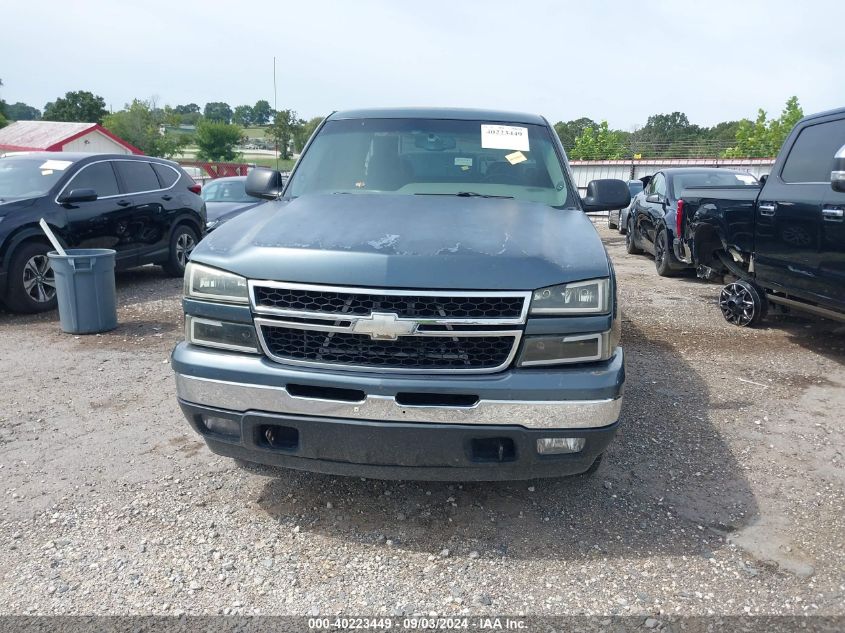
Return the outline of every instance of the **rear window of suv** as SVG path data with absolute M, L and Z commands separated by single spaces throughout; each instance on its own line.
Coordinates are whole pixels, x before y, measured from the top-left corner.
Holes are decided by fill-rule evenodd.
M 115 162 L 115 165 L 122 177 L 128 193 L 133 193 L 151 191 L 157 190 L 162 188 L 155 173 L 152 166 L 149 162 L 143 161 L 120 160 Z
M 168 166 L 156 163 L 152 163 L 153 168 L 158 176 L 163 188 L 169 188 L 179 179 L 180 175 L 172 168 Z

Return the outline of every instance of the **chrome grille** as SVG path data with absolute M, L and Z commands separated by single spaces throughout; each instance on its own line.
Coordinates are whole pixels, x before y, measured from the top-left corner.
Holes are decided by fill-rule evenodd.
M 251 280 L 249 284 L 252 308 L 256 315 L 255 322 L 263 350 L 268 357 L 277 362 L 315 367 L 381 372 L 433 373 L 442 372 L 488 373 L 506 368 L 513 360 L 527 315 L 530 293 L 522 291 L 415 291 L 318 286 Z

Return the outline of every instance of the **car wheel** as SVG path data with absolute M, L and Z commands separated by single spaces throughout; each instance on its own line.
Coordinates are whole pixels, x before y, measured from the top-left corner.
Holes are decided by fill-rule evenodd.
M 15 251 L 12 257 L 9 269 L 8 285 L 5 303 L 11 311 L 21 313 L 34 313 L 47 311 L 55 309 L 57 305 L 55 276 L 47 254 L 52 249 L 46 244 L 38 242 L 26 242 Z
M 624 236 L 627 232 L 625 225 L 622 221 L 622 215 L 620 211 L 620 215 L 618 225 L 618 232 Z
M 629 217 L 626 227 L 625 240 L 626 252 L 630 254 L 639 254 L 643 251 L 635 245 L 634 238 L 633 229 L 631 220 Z
M 607 224 L 609 229 L 617 228 L 618 224 L 618 222 L 616 223 L 612 222 L 612 219 L 611 212 L 608 212 L 608 217 Z
M 171 236 L 169 255 L 168 260 L 163 266 L 166 273 L 172 276 L 177 277 L 183 276 L 188 261 L 191 253 L 198 243 L 197 232 L 189 226 L 184 224 L 176 227 Z
M 728 284 L 721 290 L 719 304 L 721 310 L 724 317 L 729 323 L 742 327 L 752 327 L 758 324 L 766 315 L 768 303 L 764 290 L 755 284 L 745 280 L 739 280 Z
M 655 262 L 656 270 L 659 276 L 666 277 L 672 276 L 674 273 L 671 267 L 671 262 L 672 254 L 668 244 L 668 237 L 666 229 L 662 229 L 658 234 L 655 243 Z

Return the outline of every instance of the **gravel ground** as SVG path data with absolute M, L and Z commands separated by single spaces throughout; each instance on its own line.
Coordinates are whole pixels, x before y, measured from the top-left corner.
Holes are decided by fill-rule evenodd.
M 742 330 L 725 324 L 716 306 L 719 287 L 690 278 L 661 279 L 647 257 L 625 255 L 621 235 L 598 228 L 617 267 L 629 377 L 620 433 L 595 477 L 514 483 L 454 484 L 385 482 L 262 469 L 246 470 L 210 453 L 188 427 L 177 408 L 168 354 L 181 335 L 180 284 L 151 267 L 118 275 L 120 328 L 105 335 L 77 337 L 60 333 L 55 314 L 24 318 L 0 313 L 0 357 L 6 372 L 0 403 L 0 540 L 0 614 L 450 614 L 635 614 L 639 616 L 729 614 L 845 614 L 845 526 L 842 410 L 845 406 L 845 327 L 803 315 L 770 318 L 760 330 Z

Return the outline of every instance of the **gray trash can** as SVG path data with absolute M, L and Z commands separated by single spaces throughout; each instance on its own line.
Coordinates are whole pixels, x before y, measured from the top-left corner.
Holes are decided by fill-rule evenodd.
M 117 326 L 116 295 L 114 271 L 116 251 L 109 249 L 68 249 L 65 257 L 54 251 L 47 254 L 54 271 L 61 329 L 66 333 L 85 334 L 103 332 L 113 329 Z

